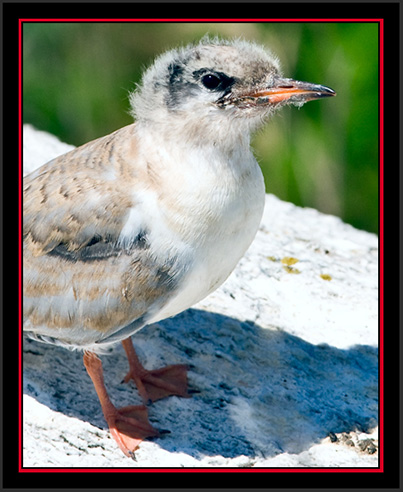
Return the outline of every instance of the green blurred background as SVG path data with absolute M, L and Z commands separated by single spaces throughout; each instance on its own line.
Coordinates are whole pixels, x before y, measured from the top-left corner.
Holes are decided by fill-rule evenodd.
M 253 138 L 253 146 L 265 176 L 267 192 L 273 193 L 284 200 L 336 215 L 355 227 L 378 233 L 378 25 L 374 23 L 23 23 L 23 121 L 51 133 L 69 144 L 80 145 L 130 123 L 128 94 L 139 80 L 142 70 L 150 64 L 155 56 L 172 47 L 197 40 L 207 33 L 231 38 L 240 36 L 266 45 L 280 58 L 284 76 L 329 86 L 337 92 L 337 97 L 308 103 L 299 109 L 292 106 L 283 109 Z

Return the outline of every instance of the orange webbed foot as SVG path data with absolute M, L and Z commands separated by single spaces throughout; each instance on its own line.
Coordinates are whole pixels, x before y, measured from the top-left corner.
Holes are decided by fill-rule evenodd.
M 192 396 L 188 392 L 187 373 L 188 367 L 185 365 L 171 365 L 155 370 L 132 371 L 130 370 L 123 380 L 127 383 L 132 379 L 136 385 L 144 403 L 147 404 L 169 396 L 175 396 L 188 397 Z
M 148 421 L 148 409 L 143 405 L 129 406 L 118 409 L 114 406 L 109 397 L 105 386 L 101 360 L 93 353 L 88 351 L 84 353 L 84 364 L 88 373 L 91 378 L 100 401 L 104 416 L 110 430 L 112 436 L 115 440 L 120 448 L 126 456 L 134 458 L 134 452 L 144 438 L 160 436 L 161 432 L 154 428 Z
M 128 358 L 130 369 L 123 381 L 127 383 L 132 379 L 137 387 L 140 395 L 144 403 L 148 404 L 168 396 L 173 396 L 190 397 L 188 390 L 187 373 L 188 369 L 188 365 L 171 365 L 155 370 L 146 370 L 141 364 L 136 354 L 130 337 L 122 342 Z
M 161 433 L 151 425 L 148 420 L 148 412 L 146 407 L 142 405 L 136 406 L 129 406 L 118 409 L 105 416 L 112 436 L 115 440 L 120 448 L 126 456 L 134 458 L 134 452 L 145 438 L 150 437 L 157 437 Z

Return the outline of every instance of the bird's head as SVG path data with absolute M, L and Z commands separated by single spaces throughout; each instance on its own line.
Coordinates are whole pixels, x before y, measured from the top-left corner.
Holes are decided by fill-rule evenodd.
M 282 76 L 277 58 L 264 48 L 253 43 L 240 40 L 230 41 L 204 38 L 197 44 L 187 46 L 181 49 L 169 51 L 158 58 L 144 74 L 141 82 L 130 98 L 134 116 L 140 124 L 153 125 L 160 131 L 179 132 L 183 138 L 210 139 L 228 138 L 231 133 L 234 138 L 254 130 L 279 108 L 287 104 L 301 105 L 308 101 L 335 95 L 333 90 L 325 86 L 293 80 Z

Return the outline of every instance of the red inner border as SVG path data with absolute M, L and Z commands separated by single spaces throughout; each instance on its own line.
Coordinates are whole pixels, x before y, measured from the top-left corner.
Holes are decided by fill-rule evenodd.
M 19 99 L 18 103 L 19 119 L 19 263 L 19 382 L 19 467 L 18 471 L 22 473 L 50 472 L 89 473 L 94 472 L 98 473 L 123 472 L 130 473 L 165 472 L 182 472 L 187 473 L 196 472 L 219 473 L 231 472 L 246 473 L 260 473 L 264 472 L 287 473 L 347 472 L 354 473 L 366 472 L 379 473 L 384 473 L 384 458 L 383 445 L 384 441 L 383 426 L 384 411 L 383 404 L 384 393 L 383 374 L 384 365 L 383 348 L 384 339 L 383 334 L 383 296 L 384 292 L 383 277 L 384 273 L 383 254 L 383 233 L 384 195 L 383 191 L 384 181 L 384 102 L 383 98 L 384 90 L 384 19 L 346 18 L 328 19 L 273 19 L 259 18 L 237 19 L 194 18 L 184 19 L 154 19 L 146 18 L 124 19 L 106 19 L 88 18 L 30 19 L 19 19 L 19 53 L 18 57 L 19 73 Z M 379 226 L 379 245 L 380 249 L 379 262 L 379 309 L 379 395 L 380 399 L 379 414 L 379 467 L 375 468 L 260 468 L 256 469 L 222 468 L 98 468 L 24 468 L 22 461 L 22 336 L 23 329 L 22 324 L 22 178 L 23 174 L 22 153 L 23 138 L 22 132 L 22 27 L 24 22 L 164 22 L 266 22 L 366 22 L 379 23 Z

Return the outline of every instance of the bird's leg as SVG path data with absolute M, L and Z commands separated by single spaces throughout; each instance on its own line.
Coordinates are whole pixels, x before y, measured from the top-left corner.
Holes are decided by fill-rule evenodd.
M 83 358 L 84 364 L 88 373 L 91 378 L 100 401 L 104 416 L 108 424 L 112 436 L 126 456 L 130 457 L 134 457 L 134 452 L 144 438 L 149 437 L 154 437 L 159 435 L 159 431 L 150 425 L 148 418 L 148 413 L 147 408 L 143 405 L 133 406 L 129 406 L 118 409 L 113 405 L 108 395 L 104 382 L 103 372 L 101 360 L 92 352 L 86 351 Z
M 188 392 L 187 373 L 188 365 L 171 365 L 155 370 L 146 370 L 142 365 L 138 358 L 130 337 L 122 341 L 129 363 L 129 371 L 124 380 L 127 384 L 132 378 L 136 385 L 144 403 L 147 404 L 168 396 L 174 395 L 184 397 L 188 397 L 192 396 Z

